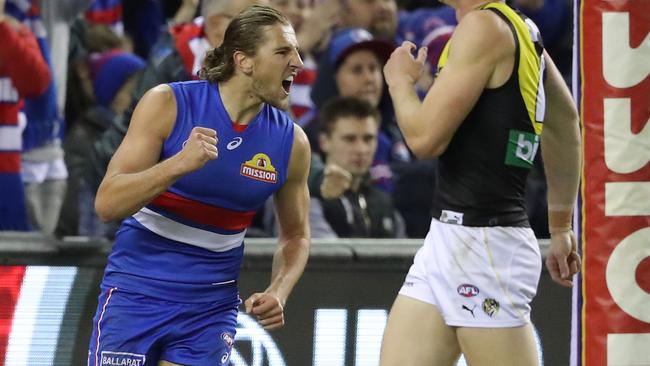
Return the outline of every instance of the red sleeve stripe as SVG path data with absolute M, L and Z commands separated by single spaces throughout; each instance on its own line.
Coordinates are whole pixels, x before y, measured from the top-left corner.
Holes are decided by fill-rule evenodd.
M 166 191 L 161 194 L 152 201 L 151 205 L 160 208 L 185 219 L 204 225 L 206 225 L 221 229 L 234 231 L 246 229 L 251 223 L 256 211 L 246 211 L 244 212 L 231 210 L 203 203 L 183 197 L 179 195 Z

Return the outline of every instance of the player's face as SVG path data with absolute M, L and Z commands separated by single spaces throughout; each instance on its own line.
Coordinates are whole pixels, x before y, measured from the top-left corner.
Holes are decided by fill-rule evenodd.
M 341 96 L 354 97 L 368 101 L 372 105 L 376 107 L 379 103 L 383 92 L 383 77 L 381 69 L 381 65 L 377 57 L 372 51 L 366 50 L 359 50 L 352 53 L 345 58 L 337 70 L 335 77 L 338 90 Z
M 254 66 L 252 75 L 253 81 L 252 89 L 254 94 L 264 102 L 282 109 L 289 109 L 289 95 L 293 80 L 299 70 L 304 67 L 298 51 L 298 46 L 295 32 L 290 25 L 277 24 L 265 27 L 264 35 L 266 35 L 264 44 L 258 48 L 254 61 Z
M 320 139 L 321 148 L 327 155 L 327 162 L 336 164 L 348 171 L 355 176 L 361 176 L 367 173 L 372 163 L 377 146 L 378 123 L 372 116 L 363 118 L 353 117 L 347 117 L 339 118 L 329 136 L 322 133 Z

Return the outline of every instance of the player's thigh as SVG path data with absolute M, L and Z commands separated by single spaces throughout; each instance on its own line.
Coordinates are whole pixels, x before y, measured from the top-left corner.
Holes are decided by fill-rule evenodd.
M 179 364 L 169 362 L 167 361 L 160 361 L 158 364 L 158 366 L 184 366 Z
M 454 328 L 447 326 L 437 309 L 434 305 L 403 295 L 398 295 L 389 315 L 381 348 L 381 357 L 380 365 L 385 366 L 401 365 L 418 366 L 425 366 L 435 365 L 440 366 L 453 365 L 459 357 L 460 350 L 458 345 Z
M 539 361 L 532 326 L 529 324 L 519 327 L 503 328 L 457 328 L 457 334 L 461 349 L 469 365 L 476 366 L 491 366 L 495 365 L 506 366 L 518 366 L 522 365 L 533 366 L 539 365 Z

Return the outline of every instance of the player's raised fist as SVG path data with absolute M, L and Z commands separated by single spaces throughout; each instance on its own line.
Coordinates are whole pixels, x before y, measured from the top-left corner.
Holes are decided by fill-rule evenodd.
M 182 150 L 177 154 L 186 172 L 191 172 L 201 168 L 209 161 L 217 158 L 218 154 L 217 143 L 218 139 L 216 135 L 216 131 L 213 129 L 201 127 L 194 127 L 191 132 L 188 138 L 183 144 Z

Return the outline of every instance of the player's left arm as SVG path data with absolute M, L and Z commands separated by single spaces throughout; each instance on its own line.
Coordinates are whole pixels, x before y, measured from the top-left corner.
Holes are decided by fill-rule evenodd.
M 578 193 L 582 162 L 582 145 L 579 125 L 580 121 L 578 112 L 570 92 L 559 71 L 548 54 L 545 52 L 546 68 L 546 77 L 544 86 L 546 94 L 546 112 L 541 140 L 543 159 L 548 191 L 548 213 L 549 231 L 551 235 L 551 244 L 546 259 L 546 265 L 553 280 L 559 284 L 567 287 L 572 286 L 572 277 L 580 270 L 581 260 L 577 252 L 577 245 L 576 238 L 572 230 L 572 221 L 574 206 Z
M 245 301 L 246 312 L 255 315 L 262 326 L 266 329 L 274 329 L 284 326 L 284 307 L 288 297 L 296 283 L 302 274 L 308 259 L 310 242 L 309 215 L 309 204 L 310 200 L 307 182 L 310 163 L 310 147 L 306 135 L 298 125 L 294 125 L 294 138 L 292 151 L 290 159 L 287 181 L 275 195 L 276 214 L 279 225 L 279 245 L 273 259 L 271 282 L 268 288 L 262 293 L 255 293 Z

